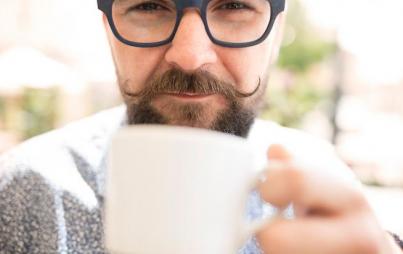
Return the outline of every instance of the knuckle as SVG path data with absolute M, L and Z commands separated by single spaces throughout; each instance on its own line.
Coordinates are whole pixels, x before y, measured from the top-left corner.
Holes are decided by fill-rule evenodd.
M 289 166 L 291 167 L 287 167 L 284 171 L 284 176 L 286 179 L 290 184 L 290 190 L 292 190 L 293 194 L 298 196 L 299 195 L 303 193 L 303 191 L 305 183 L 305 172 L 293 166 Z
M 295 167 L 296 166 L 290 165 L 284 169 L 283 172 L 285 178 L 292 180 L 294 184 L 300 183 L 300 182 L 303 178 L 304 172 L 300 170 Z
M 350 194 L 349 198 L 351 203 L 351 207 L 354 207 L 354 209 L 363 210 L 363 209 L 367 209 L 369 208 L 369 204 L 365 196 L 361 191 L 353 189 L 350 193 Z
M 353 243 L 353 249 L 354 253 L 373 254 L 377 254 L 384 253 L 383 248 L 384 250 L 384 242 L 385 236 L 383 231 L 378 229 L 380 228 L 375 224 L 371 218 L 363 219 L 362 217 L 371 217 L 369 216 L 362 216 L 360 218 L 356 218 L 356 220 L 361 220 L 362 222 L 361 226 L 356 228 L 356 231 L 352 235 L 351 243 Z
M 382 253 L 382 245 L 380 239 L 373 234 L 367 232 L 364 236 L 364 234 L 358 234 L 354 237 L 355 239 L 355 249 L 356 253 L 374 254 L 378 254 Z
M 259 246 L 263 252 L 264 253 L 276 254 L 280 254 L 284 249 L 284 247 L 288 245 L 289 240 L 287 238 L 287 234 L 283 232 L 283 228 L 280 223 L 273 222 L 270 227 L 258 233 L 256 236 Z

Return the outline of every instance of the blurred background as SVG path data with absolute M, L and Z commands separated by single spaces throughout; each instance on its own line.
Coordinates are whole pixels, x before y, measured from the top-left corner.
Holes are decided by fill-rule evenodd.
M 262 117 L 276 121 L 284 125 L 305 130 L 332 142 L 343 160 L 350 166 L 365 185 L 369 200 L 386 228 L 403 235 L 403 156 L 403 74 L 403 0 L 288 0 L 288 22 L 278 65 L 272 75 L 267 97 L 267 106 Z M 0 154 L 26 139 L 104 109 L 121 104 L 115 81 L 114 68 L 102 23 L 101 15 L 96 6 L 96 1 L 71 0 L 67 1 L 47 0 L 1 0 L 0 17 Z

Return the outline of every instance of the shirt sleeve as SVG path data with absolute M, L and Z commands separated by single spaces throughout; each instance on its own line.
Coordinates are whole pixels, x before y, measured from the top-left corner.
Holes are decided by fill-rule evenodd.
M 26 169 L 16 168 L 13 170 L 9 168 L 0 168 L 4 172 L 0 177 L 0 250 L 4 253 L 57 253 L 58 237 L 57 227 L 55 222 L 54 193 L 52 189 L 40 175 Z

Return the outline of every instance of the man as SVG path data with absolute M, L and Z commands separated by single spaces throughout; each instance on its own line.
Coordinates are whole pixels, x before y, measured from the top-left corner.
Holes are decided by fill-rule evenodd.
M 383 254 L 402 253 L 391 236 L 380 227 L 362 194 L 350 180 L 346 168 L 337 159 L 328 146 L 303 134 L 262 121 L 254 121 L 262 104 L 270 69 L 276 58 L 281 38 L 281 27 L 284 21 L 284 0 L 207 1 L 133 0 L 98 0 L 98 6 L 104 13 L 104 22 L 117 72 L 118 82 L 126 107 L 110 110 L 28 141 L 3 156 L 0 161 L 0 253 L 105 253 L 102 217 L 105 172 L 105 157 L 111 135 L 122 125 L 145 123 L 180 125 L 216 130 L 248 138 L 264 156 L 271 143 L 282 144 L 271 146 L 267 153 L 270 162 L 267 178 L 259 187 L 262 199 L 281 208 L 293 203 L 296 219 L 278 219 L 268 225 L 241 249 L 239 253 L 304 253 Z M 248 213 L 251 218 L 262 216 L 262 203 L 259 196 L 251 196 Z

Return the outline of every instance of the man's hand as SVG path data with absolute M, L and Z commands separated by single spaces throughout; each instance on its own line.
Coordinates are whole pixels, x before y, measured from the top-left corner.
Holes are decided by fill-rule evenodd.
M 378 223 L 368 203 L 359 189 L 341 180 L 330 176 L 320 171 L 305 170 L 304 165 L 295 165 L 290 155 L 280 145 L 274 145 L 268 150 L 269 164 L 266 181 L 262 183 L 259 189 L 264 200 L 278 207 L 283 208 L 290 204 L 295 208 L 296 219 L 276 219 L 257 234 L 257 238 L 264 253 L 275 254 L 393 254 L 402 252 Z

